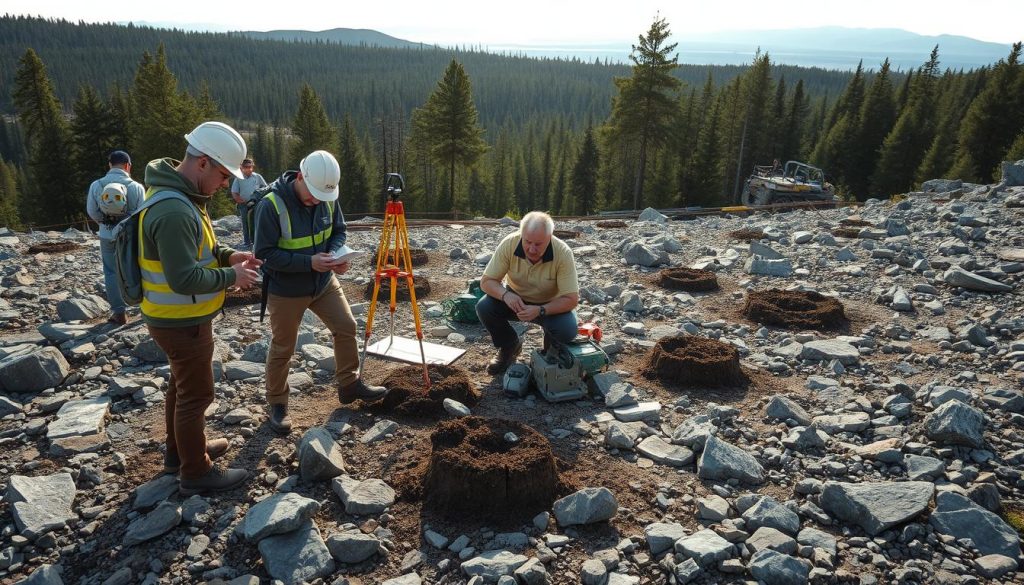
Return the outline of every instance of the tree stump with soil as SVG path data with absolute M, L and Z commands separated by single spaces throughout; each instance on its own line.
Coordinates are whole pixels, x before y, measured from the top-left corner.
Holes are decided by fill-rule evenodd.
M 224 306 L 226 308 L 259 304 L 262 299 L 262 292 L 260 286 L 253 286 L 247 289 L 241 289 L 234 287 L 227 289 L 225 296 Z
M 429 295 L 431 288 L 429 280 L 425 277 L 421 276 L 414 276 L 414 290 L 417 300 L 424 298 Z M 406 301 L 410 300 L 407 279 L 400 277 L 397 281 L 397 290 L 396 299 Z M 391 282 L 389 278 L 382 278 L 381 283 L 378 301 L 383 302 L 389 302 L 390 298 Z M 373 294 L 374 286 L 374 281 L 372 280 L 366 284 L 366 298 L 370 299 Z
M 845 238 L 854 239 L 858 238 L 860 232 L 860 228 L 835 228 L 831 230 L 832 235 L 839 237 Z
M 844 226 L 857 227 L 867 227 L 873 225 L 872 222 L 864 220 L 860 218 L 856 217 L 852 217 L 848 218 L 844 218 L 839 221 L 840 224 Z
M 754 241 L 764 239 L 764 231 L 757 229 L 746 229 L 735 230 L 728 233 L 729 237 L 733 239 L 745 241 Z
M 833 297 L 828 297 L 812 291 L 790 291 L 771 289 L 763 291 L 755 291 L 748 293 L 743 312 L 746 317 L 759 323 L 793 329 L 836 330 L 847 324 L 847 320 L 842 303 Z
M 46 241 L 30 246 L 28 252 L 30 254 L 44 253 L 51 254 L 62 253 L 76 250 L 82 247 L 78 244 L 73 242 L 63 241 Z
M 554 236 L 559 238 L 563 240 L 568 239 L 574 239 L 580 236 L 580 232 L 573 230 L 559 230 L 555 229 L 553 233 Z
M 428 465 L 422 478 L 422 491 L 425 507 L 433 510 L 486 515 L 493 517 L 531 514 L 548 509 L 558 496 L 561 486 L 556 462 L 547 439 L 530 427 L 515 421 L 472 416 L 441 422 L 430 436 L 431 451 Z
M 429 262 L 429 258 L 425 249 L 417 248 L 410 248 L 410 258 L 413 267 L 424 265 Z M 368 261 L 371 266 L 376 266 L 379 253 L 379 249 L 371 255 L 368 255 Z M 400 265 L 395 259 L 394 249 L 388 255 L 387 263 L 396 266 Z
M 658 284 L 665 288 L 693 292 L 717 290 L 719 286 L 715 273 L 711 271 L 677 267 L 662 270 L 659 274 Z
M 687 335 L 680 335 L 661 339 L 648 354 L 642 369 L 643 374 L 650 379 L 658 379 L 676 386 L 695 387 L 731 387 L 743 385 L 747 380 L 740 368 L 738 350 L 731 344 L 703 337 Z
M 479 402 L 481 395 L 472 382 L 467 371 L 456 367 L 441 365 L 428 365 L 428 372 L 431 382 L 430 390 L 424 388 L 422 373 L 422 366 L 403 366 L 390 373 L 381 384 L 389 390 L 387 395 L 380 401 L 371 405 L 371 410 L 383 412 L 395 413 L 418 418 L 440 418 L 444 413 L 443 402 L 447 397 L 471 407 Z
M 600 220 L 595 223 L 595 227 L 608 229 L 615 228 L 622 228 L 627 226 L 626 222 L 621 220 Z

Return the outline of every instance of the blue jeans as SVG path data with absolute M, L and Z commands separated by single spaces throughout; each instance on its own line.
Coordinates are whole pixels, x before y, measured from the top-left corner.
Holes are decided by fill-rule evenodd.
M 248 220 L 248 206 L 247 202 L 242 204 L 236 204 L 237 211 L 238 215 L 241 220 L 243 237 L 243 243 L 246 245 L 251 245 L 253 244 L 251 227 Z
M 118 284 L 115 266 L 115 255 L 114 244 L 112 240 L 101 239 L 100 244 L 101 254 L 104 276 L 104 283 L 106 291 L 106 296 L 113 313 L 124 313 L 126 309 Z
M 500 349 L 513 347 L 520 340 L 509 320 L 517 320 L 516 314 L 503 302 L 489 296 L 485 296 L 477 302 L 476 309 L 478 317 L 491 336 L 495 347 Z M 573 340 L 577 334 L 577 317 L 575 311 L 547 316 L 533 320 L 543 328 L 545 337 L 549 336 L 562 343 L 567 343 Z

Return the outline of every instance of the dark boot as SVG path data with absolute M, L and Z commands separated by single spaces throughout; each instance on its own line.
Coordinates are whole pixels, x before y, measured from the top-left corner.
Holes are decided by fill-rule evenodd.
M 272 404 L 270 407 L 270 415 L 268 422 L 272 429 L 279 434 L 286 434 L 290 433 L 292 426 L 292 422 L 288 414 L 286 404 Z
M 248 478 L 248 472 L 243 469 L 230 468 L 222 469 L 214 465 L 208 472 L 199 478 L 191 479 L 181 479 L 179 486 L 179 492 L 185 496 L 230 490 L 242 484 Z
M 341 404 L 350 404 L 358 399 L 363 401 L 372 402 L 383 398 L 388 392 L 387 388 L 380 386 L 367 385 L 362 379 L 358 379 L 354 382 L 345 386 L 339 387 L 338 392 L 338 399 Z
M 211 460 L 215 460 L 225 454 L 229 447 L 229 442 L 224 437 L 207 441 L 206 447 L 206 451 Z M 164 460 L 164 474 L 174 474 L 178 473 L 181 463 L 178 453 L 165 453 Z
M 486 370 L 489 375 L 500 375 L 511 365 L 515 362 L 521 352 L 523 343 L 520 339 L 514 346 L 507 348 L 499 348 L 496 357 L 491 360 L 488 364 Z

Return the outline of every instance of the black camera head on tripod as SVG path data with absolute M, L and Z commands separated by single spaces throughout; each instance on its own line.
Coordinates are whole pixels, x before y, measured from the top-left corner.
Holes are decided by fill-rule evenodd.
M 404 179 L 400 173 L 387 173 L 385 177 L 383 190 L 386 197 L 393 201 L 397 201 L 405 188 Z

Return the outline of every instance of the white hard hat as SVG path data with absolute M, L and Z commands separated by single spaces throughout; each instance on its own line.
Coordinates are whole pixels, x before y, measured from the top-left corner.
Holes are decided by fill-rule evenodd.
M 310 192 L 318 200 L 324 202 L 332 202 L 338 198 L 338 184 L 340 180 L 340 167 L 335 157 L 325 150 L 318 150 L 308 155 L 300 162 L 299 169 Z
M 241 163 L 247 153 L 247 148 L 244 140 L 238 132 L 224 123 L 213 121 L 208 121 L 200 124 L 189 133 L 184 136 L 190 146 L 215 160 L 235 176 L 240 179 L 245 179 L 240 169 Z

